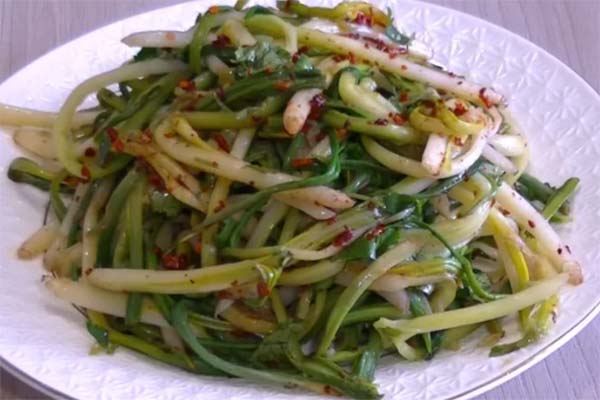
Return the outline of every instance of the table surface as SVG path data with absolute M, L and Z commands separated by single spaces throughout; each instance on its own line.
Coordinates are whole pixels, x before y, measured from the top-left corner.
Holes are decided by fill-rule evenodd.
M 585 79 L 595 90 L 600 91 L 600 0 L 434 0 L 433 2 L 477 16 L 504 27 L 530 40 L 559 58 Z M 0 0 L 0 82 L 30 62 L 59 45 L 94 29 L 120 19 L 146 11 L 182 2 L 177 0 Z M 482 396 L 481 399 L 600 399 L 600 380 L 595 378 L 600 364 L 600 317 L 593 322 L 571 341 L 543 361 L 517 377 Z M 0 370 L 0 399 L 45 399 L 46 397 L 8 374 Z

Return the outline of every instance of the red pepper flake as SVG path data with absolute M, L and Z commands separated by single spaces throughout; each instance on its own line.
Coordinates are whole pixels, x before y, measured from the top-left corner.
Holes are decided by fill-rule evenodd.
M 386 51 L 384 51 L 388 53 L 390 59 L 393 59 L 399 56 L 407 53 L 407 50 L 403 48 L 393 47 L 386 47 Z
M 84 153 L 85 157 L 95 157 L 95 156 L 97 153 L 96 149 L 92 147 L 89 147 L 85 149 Z
M 407 121 L 407 119 L 400 114 L 398 113 L 396 113 L 391 116 L 392 121 L 397 125 L 404 125 Z
M 106 133 L 108 136 L 110 141 L 113 142 L 118 138 L 118 131 L 114 128 L 111 127 L 106 129 Z
M 337 138 L 341 140 L 342 140 L 346 139 L 347 135 L 347 129 L 343 128 L 337 128 L 335 132 Z
M 175 40 L 176 37 L 174 33 L 169 31 L 165 35 L 166 40 L 171 41 Z
M 380 235 L 385 231 L 385 227 L 383 224 L 379 224 L 365 236 L 367 240 L 372 240 L 379 236 Z
M 425 107 L 431 109 L 435 109 L 435 102 L 431 100 L 423 100 L 421 104 Z
M 218 6 L 212 6 L 208 8 L 208 13 L 214 15 L 220 12 L 220 7 Z
M 161 248 L 157 247 L 154 248 L 154 253 L 157 257 L 161 258 L 162 256 L 162 252 Z
M 327 137 L 327 135 L 324 131 L 320 131 L 315 137 L 315 139 L 318 143 L 319 142 Z
M 85 183 L 90 181 L 91 179 L 91 174 L 89 169 L 87 166 L 83 165 L 81 169 L 81 171 L 82 181 Z
M 298 169 L 312 166 L 315 162 L 315 158 L 297 158 L 291 160 L 291 166 L 296 169 Z
M 169 133 L 165 133 L 164 136 L 169 139 L 175 138 L 178 135 L 174 132 L 167 132 Z
M 351 230 L 346 226 L 345 226 L 343 231 L 338 235 L 336 237 L 333 241 L 333 245 L 339 247 L 341 247 L 345 245 L 352 240 L 353 236 L 353 234 Z
M 91 268 L 87 268 L 84 272 L 85 275 L 88 276 L 93 272 L 93 269 Z
M 267 120 L 263 117 L 257 116 L 256 115 L 252 115 L 251 118 L 256 125 L 260 125 L 264 123 Z
M 560 256 L 561 255 L 563 251 L 562 248 L 559 247 L 557 250 L 557 252 Z
M 211 165 L 216 168 L 219 166 L 218 162 L 214 161 L 210 163 L 212 164 Z
M 153 141 L 153 137 L 152 132 L 149 128 L 147 128 L 140 134 L 139 138 L 139 142 L 144 144 L 148 144 L 152 142 Z
M 311 130 L 314 125 L 313 120 L 315 119 L 311 118 L 310 119 L 310 114 L 305 123 L 302 127 L 301 130 L 302 133 L 306 134 Z
M 312 98 L 309 103 L 310 107 L 311 107 L 308 119 L 315 120 L 319 119 L 322 113 L 326 100 L 325 96 L 321 92 Z
M 363 11 L 359 11 L 353 21 L 355 24 L 369 26 L 367 27 L 371 27 L 373 23 L 373 16 L 371 15 L 366 15 Z
M 162 260 L 164 268 L 170 270 L 180 270 L 184 268 L 186 259 L 183 255 L 179 256 L 171 254 L 166 254 L 168 255 L 164 255 Z
M 482 101 L 486 108 L 489 108 L 493 106 L 493 103 L 487 98 L 485 94 L 486 88 L 481 88 L 481 90 L 479 92 L 479 97 L 481 101 Z
M 193 249 L 197 254 L 201 254 L 202 252 L 202 243 L 199 241 L 198 241 L 193 245 Z
M 278 80 L 275 82 L 275 86 L 276 90 L 281 91 L 287 91 L 291 86 L 292 82 L 289 80 Z
M 380 119 L 376 119 L 374 122 L 375 125 L 385 126 L 389 124 L 389 122 L 388 120 L 383 118 L 378 118 Z
M 509 214 L 511 213 L 507 210 L 503 208 L 500 208 L 501 213 L 505 216 L 511 215 Z
M 463 138 L 456 136 L 453 137 L 453 142 L 456 146 L 460 147 L 464 146 Z
M 572 253 L 570 248 L 569 245 L 565 245 L 565 247 L 568 253 L 570 254 Z
M 458 80 L 457 85 L 462 85 L 463 83 L 462 79 L 461 81 L 459 81 Z
M 291 59 L 293 63 L 297 63 L 297 62 L 302 54 L 306 53 L 308 51 L 308 47 L 307 46 L 303 46 L 299 48 L 298 51 L 293 54 Z
M 529 227 L 533 229 L 533 227 L 534 229 L 536 225 L 535 225 L 534 221 L 530 220 L 528 220 L 528 223 Z
M 164 183 L 161 177 L 155 173 L 153 172 L 149 174 L 147 178 L 150 185 L 160 190 L 164 189 Z
M 455 108 L 454 107 L 453 112 L 456 116 L 460 116 L 466 113 L 467 111 L 467 110 L 461 102 L 457 102 Z
M 76 178 L 78 177 L 71 176 L 69 176 L 63 180 L 63 183 L 68 186 L 74 188 L 80 183 L 80 179 Z
M 227 153 L 229 153 L 231 149 L 229 144 L 225 137 L 219 133 L 218 133 L 213 136 L 213 137 L 217 144 L 219 148 L 223 151 Z
M 408 93 L 404 92 L 400 94 L 399 99 L 402 102 L 407 102 L 409 101 L 409 97 Z
M 216 39 L 212 42 L 212 45 L 216 48 L 223 48 L 228 47 L 231 43 L 231 42 L 230 38 L 224 35 L 218 35 Z
M 116 138 L 113 142 L 112 145 L 113 149 L 117 152 L 123 152 L 124 150 L 124 145 L 120 138 Z
M 218 87 L 216 90 L 216 94 L 217 96 L 220 100 L 224 100 L 225 98 L 225 93 L 223 88 L 222 87 Z
M 348 59 L 348 57 L 343 55 L 338 55 L 340 54 L 333 56 L 333 60 L 338 63 L 347 59 Z
M 271 75 L 273 72 L 273 68 L 271 67 L 266 67 L 265 69 L 265 73 L 269 75 Z
M 406 65 L 402 64 L 400 68 L 402 71 L 406 71 L 408 68 Z
M 357 61 L 355 56 L 354 53 L 350 52 L 348 54 L 348 58 L 351 64 L 356 64 Z
M 195 83 L 193 81 L 187 80 L 182 80 L 178 83 L 178 87 L 186 91 L 192 91 L 196 89 Z
M 335 215 L 333 217 L 329 218 L 326 221 L 325 219 L 325 223 L 328 225 L 331 225 L 337 222 L 337 219 Z
M 226 205 L 224 201 L 222 200 L 220 200 L 217 205 L 214 209 L 213 211 L 216 213 L 224 209 Z
M 229 292 L 224 290 L 223 291 L 219 291 L 216 295 L 219 300 L 229 299 L 233 299 L 234 298 L 232 294 Z
M 268 286 L 264 281 L 260 281 L 257 285 L 257 290 L 259 297 L 264 298 L 269 296 L 270 292 L 270 290 Z

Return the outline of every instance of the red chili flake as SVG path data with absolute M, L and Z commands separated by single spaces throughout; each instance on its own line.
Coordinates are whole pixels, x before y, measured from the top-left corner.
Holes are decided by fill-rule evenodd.
M 507 210 L 503 208 L 500 208 L 501 213 L 506 216 L 510 215 L 510 212 Z
M 334 61 L 338 63 L 347 59 L 348 59 L 348 57 L 343 55 L 335 55 L 333 58 Z
M 372 15 L 366 15 L 366 14 L 362 12 L 358 12 L 356 16 L 353 21 L 355 23 L 359 25 L 365 25 L 369 27 L 371 27 L 373 23 L 373 19 Z
M 297 169 L 307 167 L 314 165 L 316 159 L 312 158 L 297 158 L 291 160 L 291 164 L 293 168 Z
M 148 175 L 148 181 L 150 185 L 158 189 L 163 189 L 164 187 L 164 183 L 161 177 L 155 173 L 152 173 Z
M 93 269 L 91 268 L 87 268 L 84 272 L 85 275 L 88 276 L 93 272 Z
M 308 119 L 315 120 L 319 119 L 322 113 L 324 105 L 326 104 L 326 100 L 325 96 L 321 93 L 319 93 L 312 98 L 309 103 L 311 109 L 309 114 Z
M 535 225 L 534 221 L 530 220 L 528 220 L 528 223 L 529 227 L 533 229 L 534 227 L 535 229 Z
M 388 53 L 390 59 L 393 59 L 399 56 L 407 53 L 407 50 L 403 48 L 393 47 L 387 47 L 385 50 L 386 53 Z
M 459 81 L 458 80 L 457 85 L 462 85 L 463 83 L 462 79 L 461 81 Z
M 202 243 L 199 241 L 198 241 L 193 245 L 193 249 L 197 254 L 201 254 L 202 252 Z
M 212 164 L 211 165 L 216 168 L 219 166 L 218 162 L 214 161 L 210 163 Z
M 192 81 L 186 80 L 182 80 L 178 83 L 178 87 L 186 91 L 192 91 L 196 89 L 195 83 Z
M 396 125 L 404 125 L 407 121 L 407 119 L 400 114 L 398 113 L 396 113 L 391 116 L 391 117 L 393 121 Z
M 81 169 L 81 173 L 83 183 L 88 182 L 91 180 L 91 174 L 89 169 L 87 166 L 83 165 Z
M 275 86 L 276 90 L 281 91 L 287 91 L 290 87 L 292 83 L 290 80 L 277 80 L 275 84 Z
M 154 248 L 154 253 L 157 257 L 161 258 L 162 256 L 162 252 L 161 248 L 157 247 Z
M 308 51 L 308 47 L 307 46 L 303 46 L 299 48 L 297 52 L 292 55 L 292 62 L 295 63 L 299 60 L 300 56 Z
M 355 55 L 351 52 L 349 52 L 348 57 L 349 60 L 351 64 L 356 64 L 356 60 L 357 62 Z
M 75 188 L 80 182 L 81 181 L 77 178 L 73 176 L 69 176 L 63 180 L 63 183 L 68 186 L 71 187 Z
M 225 98 L 225 93 L 223 88 L 222 87 L 218 87 L 216 90 L 216 94 L 217 96 L 220 100 L 224 100 Z
M 180 270 L 184 268 L 185 261 L 185 257 L 183 256 L 179 256 L 172 254 L 168 254 L 163 256 L 162 261 L 164 268 L 170 270 Z
M 229 144 L 225 137 L 219 133 L 218 133 L 213 136 L 213 137 L 215 141 L 216 141 L 219 148 L 223 151 L 227 153 L 229 153 L 231 149 Z
M 324 131 L 320 131 L 315 137 L 315 140 L 319 142 L 327 137 L 327 135 Z
M 256 125 L 260 125 L 264 123 L 266 119 L 263 117 L 258 116 L 254 115 L 252 115 L 251 118 Z
M 402 102 L 407 102 L 409 101 L 409 97 L 408 93 L 404 92 L 400 94 L 399 99 Z
M 557 251 L 558 254 L 561 255 L 563 251 L 562 248 L 558 248 Z
M 568 253 L 570 254 L 572 253 L 570 248 L 569 245 L 565 245 L 565 247 Z
M 151 143 L 153 139 L 153 136 L 151 130 L 148 128 L 147 128 L 140 134 L 139 138 L 139 142 L 145 144 Z
M 380 235 L 385 231 L 385 226 L 381 224 L 379 224 L 365 236 L 367 240 L 372 240 L 379 236 Z
M 217 205 L 214 209 L 213 211 L 216 213 L 224 209 L 226 205 L 224 201 L 222 200 L 220 200 Z
M 208 8 L 208 13 L 213 15 L 219 13 L 220 9 L 220 7 L 218 6 L 212 6 Z
M 435 109 L 435 102 L 431 100 L 423 100 L 421 104 L 426 107 L 431 109 Z
M 347 136 L 347 130 L 344 128 L 337 128 L 335 132 L 337 138 L 341 140 L 345 139 Z
M 383 118 L 378 118 L 380 119 L 376 119 L 374 122 L 375 125 L 385 126 L 389 124 L 389 122 L 388 120 Z
M 328 225 L 331 225 L 337 222 L 337 219 L 335 215 L 333 217 L 329 218 L 326 221 L 325 219 L 325 223 Z
M 351 230 L 346 226 L 345 226 L 343 231 L 338 235 L 336 237 L 333 241 L 334 246 L 341 247 L 345 245 L 350 241 L 352 240 L 353 236 L 353 234 Z
M 454 107 L 453 112 L 456 116 L 460 116 L 466 113 L 467 111 L 467 110 L 461 102 L 457 102 L 455 108 Z
M 218 35 L 216 39 L 212 42 L 212 45 L 217 48 L 223 48 L 227 47 L 231 44 L 231 40 L 227 36 L 223 35 Z
M 264 298 L 269 296 L 270 292 L 270 290 L 268 286 L 264 281 L 260 281 L 257 285 L 257 290 L 259 297 Z
M 406 71 L 408 68 L 406 65 L 402 64 L 400 67 L 401 70 Z
M 85 149 L 84 154 L 87 157 L 94 157 L 97 153 L 96 149 L 92 147 L 89 147 Z
M 222 300 L 227 299 L 233 299 L 233 295 L 230 292 L 226 291 L 222 290 L 224 291 L 218 291 L 216 295 L 218 299 Z
M 112 144 L 113 149 L 117 152 L 123 152 L 124 150 L 124 145 L 120 138 L 118 138 L 114 140 Z
M 438 94 L 442 96 L 444 96 L 448 93 L 446 91 L 442 89 L 438 89 Z
M 169 31 L 165 34 L 165 38 L 169 41 L 171 41 L 175 40 L 175 35 L 174 33 Z
M 305 134 L 306 134 L 311 130 L 314 125 L 313 120 L 315 119 L 311 118 L 310 119 L 310 114 L 309 117 L 303 126 L 302 125 L 301 132 Z
M 479 97 L 481 101 L 482 101 L 486 108 L 489 108 L 493 106 L 493 103 L 487 98 L 485 94 L 486 88 L 482 88 L 479 92 Z
M 181 186 L 187 189 L 189 189 L 189 188 L 185 182 L 182 176 L 180 175 L 179 175 L 175 177 L 175 181 Z
M 118 138 L 118 131 L 114 128 L 111 127 L 106 129 L 106 132 L 108 136 L 110 141 L 113 142 Z
M 448 71 L 448 75 L 451 77 L 455 77 L 457 75 L 455 73 L 450 71 L 449 73 Z
M 174 138 L 178 135 L 174 132 L 169 132 L 164 134 L 165 137 L 170 139 L 173 138 Z
M 268 73 L 266 74 L 271 75 L 273 72 L 273 68 L 271 67 L 266 67 L 265 69 L 265 73 Z
M 453 138 L 453 144 L 459 147 L 465 146 L 462 138 L 457 136 L 454 137 Z

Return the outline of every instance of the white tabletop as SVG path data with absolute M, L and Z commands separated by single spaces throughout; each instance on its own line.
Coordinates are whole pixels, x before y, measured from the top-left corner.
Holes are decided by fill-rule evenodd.
M 559 58 L 585 79 L 595 90 L 600 91 L 600 0 L 433 0 L 433 2 L 477 16 L 502 26 L 530 40 Z M 149 10 L 181 2 L 180 0 L 0 0 L 0 82 L 17 70 L 53 48 L 80 35 L 111 22 Z M 481 399 L 600 399 L 600 316 L 562 348 L 526 372 L 482 396 Z M 45 396 L 4 372 L 0 371 L 0 399 L 45 399 Z

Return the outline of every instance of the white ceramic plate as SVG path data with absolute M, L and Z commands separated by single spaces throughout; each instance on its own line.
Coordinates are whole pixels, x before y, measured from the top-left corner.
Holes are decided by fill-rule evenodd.
M 600 98 L 581 78 L 552 56 L 518 36 L 481 20 L 438 6 L 402 1 L 391 6 L 399 24 L 435 49 L 435 61 L 480 83 L 493 86 L 508 97 L 511 110 L 530 139 L 534 172 L 552 182 L 561 182 L 573 174 L 582 178 L 582 189 L 577 197 L 575 222 L 563 233 L 584 266 L 585 283 L 577 288 L 564 288 L 557 322 L 550 334 L 539 343 L 504 357 L 488 358 L 487 351 L 475 346 L 476 338 L 457 353 L 444 352 L 429 362 L 408 363 L 389 357 L 377 371 L 376 381 L 386 398 L 413 399 L 467 398 L 491 389 L 535 364 L 574 336 L 600 311 L 600 229 L 600 215 L 598 209 L 600 202 L 600 135 L 595 134 L 600 122 Z M 53 298 L 40 283 L 41 269 L 38 262 L 25 263 L 16 259 L 15 250 L 25 237 L 40 226 L 45 197 L 32 189 L 9 182 L 5 173 L 10 160 L 19 154 L 8 135 L 0 135 L 0 205 L 0 277 L 0 358 L 7 368 L 51 395 L 90 399 L 120 399 L 143 398 L 177 399 L 200 398 L 204 400 L 256 398 L 283 399 L 313 397 L 307 393 L 242 381 L 199 377 L 165 366 L 124 350 L 112 355 L 87 356 L 92 340 L 85 330 L 82 318 L 74 309 Z M 207 3 L 196 2 L 157 10 L 118 22 L 90 33 L 51 52 L 20 71 L 0 86 L 0 102 L 55 111 L 72 88 L 87 77 L 117 66 L 133 53 L 118 41 L 126 34 L 139 30 L 164 28 L 187 29 Z

